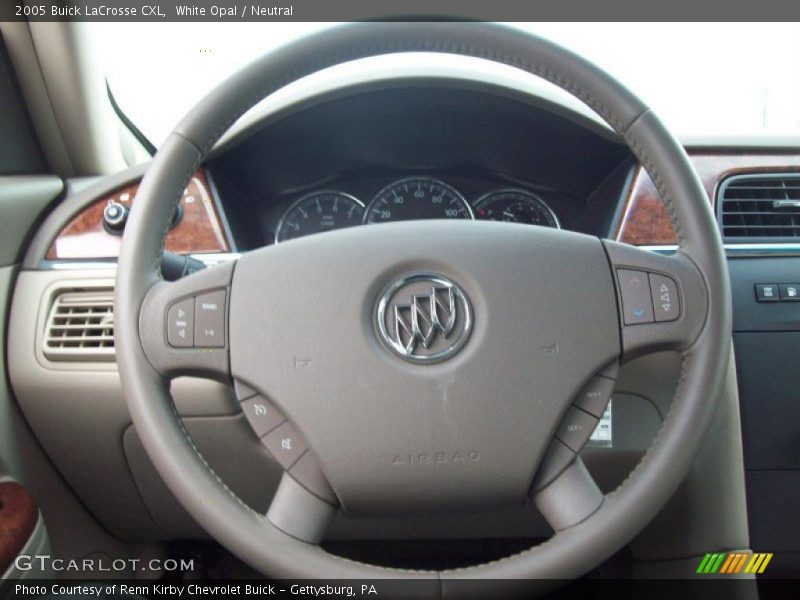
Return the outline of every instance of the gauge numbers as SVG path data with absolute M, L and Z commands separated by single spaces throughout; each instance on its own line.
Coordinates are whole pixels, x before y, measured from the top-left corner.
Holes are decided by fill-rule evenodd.
M 472 209 L 461 194 L 450 186 L 438 180 L 423 177 L 405 179 L 394 182 L 378 193 L 367 208 L 363 221 L 368 224 L 419 219 L 474 219 Z
M 530 192 L 519 190 L 500 190 L 488 194 L 479 200 L 475 206 L 475 216 L 479 219 L 519 223 L 537 225 L 554 228 L 560 228 L 560 223 L 558 218 L 551 208 L 542 200 Z
M 281 242 L 313 234 L 344 228 L 361 224 L 364 212 L 364 204 L 353 196 L 337 191 L 322 191 L 310 194 L 301 198 L 288 208 L 281 219 L 276 232 L 276 241 Z

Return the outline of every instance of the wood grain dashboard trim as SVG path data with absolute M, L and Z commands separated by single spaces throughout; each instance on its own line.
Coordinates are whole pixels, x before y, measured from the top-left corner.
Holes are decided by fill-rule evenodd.
M 183 214 L 181 221 L 167 234 L 165 246 L 166 250 L 180 254 L 231 252 L 231 244 L 225 232 L 206 174 L 201 169 L 193 175 L 181 199 Z M 45 258 L 49 260 L 70 259 L 96 259 L 117 258 L 122 236 L 109 233 L 103 226 L 103 212 L 106 205 L 112 200 L 129 207 L 134 201 L 139 185 L 137 180 L 99 199 L 77 214 L 58 234 L 49 248 Z
M 638 165 L 624 202 L 622 216 L 617 225 L 614 239 L 628 244 L 646 246 L 673 245 L 678 242 L 665 205 L 648 174 Z M 800 153 L 748 153 L 691 152 L 690 157 L 698 173 L 710 201 L 713 205 L 719 183 L 728 176 L 745 173 L 753 173 L 777 171 L 782 172 L 800 171 Z
M 39 511 L 35 501 L 23 486 L 15 482 L 6 481 L 0 483 L 0 574 L 4 573 L 22 551 L 30 538 L 35 528 L 38 518 Z

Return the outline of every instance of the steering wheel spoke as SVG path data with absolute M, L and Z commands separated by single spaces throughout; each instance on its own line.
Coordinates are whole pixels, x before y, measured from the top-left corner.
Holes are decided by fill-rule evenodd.
M 233 261 L 199 271 L 175 282 L 159 281 L 149 289 L 142 303 L 139 322 L 140 337 L 142 346 L 149 361 L 163 378 L 172 378 L 181 375 L 199 376 L 226 382 L 230 380 L 229 371 L 228 316 L 231 280 L 234 268 Z
M 597 511 L 603 503 L 604 498 L 603 494 L 579 457 L 575 457 L 568 467 L 543 488 L 537 490 L 533 496 L 534 503 L 547 521 L 556 532 L 562 531 L 584 521 Z
M 255 433 L 276 460 L 294 480 L 311 493 L 323 501 L 334 506 L 338 506 L 339 501 L 320 465 L 319 459 L 302 436 L 281 410 L 255 389 L 235 378 L 234 388 L 242 410 Z
M 617 287 L 619 315 L 623 358 L 627 360 L 636 356 L 663 350 L 685 350 L 693 344 L 702 329 L 708 309 L 708 298 L 701 274 L 688 255 L 680 251 L 673 255 L 667 256 L 610 241 L 604 241 Z
M 296 539 L 310 543 L 318 543 L 322 540 L 337 509 L 336 505 L 323 500 L 298 482 L 290 472 L 284 472 L 277 491 L 266 514 L 267 519 L 277 528 Z

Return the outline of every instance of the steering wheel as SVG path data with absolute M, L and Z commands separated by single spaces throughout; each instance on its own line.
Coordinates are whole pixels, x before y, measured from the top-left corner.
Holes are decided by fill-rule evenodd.
M 567 50 L 517 30 L 487 23 L 351 23 L 293 42 L 251 64 L 208 95 L 181 122 L 159 150 L 143 180 L 124 235 L 117 275 L 115 305 L 117 361 L 132 420 L 154 465 L 173 494 L 210 535 L 260 572 L 276 577 L 428 578 L 430 596 L 448 596 L 463 578 L 571 579 L 582 575 L 621 548 L 653 518 L 685 477 L 712 419 L 730 351 L 731 317 L 729 285 L 723 248 L 707 198 L 682 148 L 644 103 L 607 74 Z M 523 225 L 454 220 L 416 221 L 350 228 L 263 248 L 172 283 L 160 280 L 159 261 L 169 217 L 188 180 L 221 135 L 254 103 L 301 77 L 343 62 L 384 54 L 420 51 L 463 55 L 503 63 L 544 78 L 581 99 L 614 128 L 652 177 L 669 211 L 680 246 L 674 255 L 665 256 L 574 232 Z M 520 506 L 532 500 L 556 533 L 547 542 L 498 561 L 454 570 L 410 571 L 372 566 L 330 555 L 318 545 L 337 509 L 352 515 L 394 515 Z M 169 396 L 169 380 L 183 374 L 233 382 L 245 413 L 285 471 L 267 514 L 259 514 L 243 503 L 212 471 L 185 430 Z M 577 455 L 606 406 L 619 360 L 666 348 L 682 353 L 682 369 L 671 409 L 649 451 L 622 485 L 604 496 Z

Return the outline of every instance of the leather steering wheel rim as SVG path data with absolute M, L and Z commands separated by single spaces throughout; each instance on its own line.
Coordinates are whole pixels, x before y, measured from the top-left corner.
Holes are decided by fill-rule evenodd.
M 212 92 L 185 117 L 158 151 L 140 187 L 123 241 L 116 280 L 115 317 L 116 354 L 122 383 L 132 419 L 147 452 L 168 487 L 187 510 L 214 538 L 255 568 L 274 577 L 431 578 L 430 596 L 448 595 L 458 578 L 572 579 L 585 573 L 622 547 L 656 515 L 684 479 L 711 422 L 730 353 L 731 315 L 728 276 L 723 248 L 709 202 L 685 152 L 642 101 L 597 67 L 557 45 L 514 29 L 482 23 L 439 23 L 379 23 L 343 25 L 293 42 L 251 64 Z M 400 52 L 430 52 L 458 54 L 503 63 L 544 78 L 581 99 L 613 127 L 648 171 L 667 207 L 679 241 L 677 260 L 696 273 L 697 285 L 683 296 L 684 303 L 696 301 L 703 309 L 692 334 L 669 346 L 682 353 L 682 370 L 672 407 L 653 445 L 625 482 L 580 522 L 568 524 L 545 543 L 515 555 L 485 564 L 447 571 L 410 571 L 366 565 L 330 555 L 317 546 L 289 536 L 237 498 L 209 467 L 186 432 L 169 395 L 169 371 L 155 367 L 145 339 L 149 327 L 144 306 L 149 293 L 160 284 L 159 260 L 171 212 L 192 174 L 222 134 L 248 109 L 271 93 L 308 74 L 350 60 Z M 650 265 L 643 252 L 606 242 L 606 250 L 613 265 Z M 625 332 L 622 343 L 634 348 L 641 342 L 635 333 Z M 183 368 L 182 373 L 209 374 L 202 366 Z M 227 380 L 223 369 L 217 377 Z

